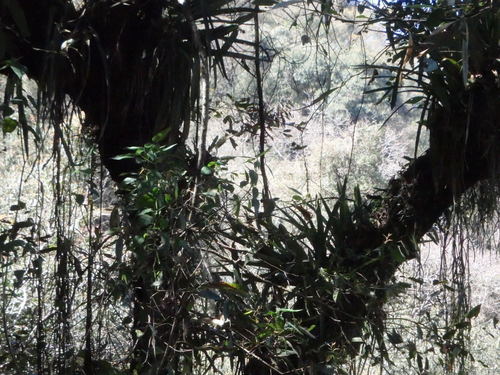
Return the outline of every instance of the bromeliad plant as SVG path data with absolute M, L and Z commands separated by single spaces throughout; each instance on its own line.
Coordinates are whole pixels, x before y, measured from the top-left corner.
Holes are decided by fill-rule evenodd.
M 268 215 L 259 214 L 252 216 L 255 208 L 248 204 L 243 215 L 226 217 L 232 227 L 220 235 L 217 242 L 211 243 L 219 269 L 219 275 L 225 282 L 206 285 L 205 298 L 213 300 L 224 323 L 217 328 L 217 334 L 224 338 L 224 350 L 229 354 L 247 357 L 244 374 L 309 373 L 313 374 L 344 373 L 342 369 L 352 356 L 358 355 L 382 366 L 392 361 L 389 351 L 395 348 L 407 355 L 408 361 L 424 371 L 423 360 L 427 361 L 426 353 L 417 353 L 412 338 L 406 341 L 397 330 L 387 331 L 383 306 L 388 300 L 407 293 L 413 284 L 396 280 L 394 270 L 404 262 L 416 256 L 418 249 L 416 240 L 388 237 L 379 246 L 365 252 L 359 243 L 365 240 L 352 235 L 361 227 L 365 233 L 378 224 L 375 213 L 379 209 L 377 200 L 365 201 L 356 187 L 353 198 L 348 198 L 344 185 L 339 187 L 339 196 L 333 199 L 308 199 L 297 194 L 289 207 L 276 208 Z M 441 328 L 439 336 L 450 336 L 450 332 L 464 334 L 465 324 Z M 435 333 L 430 327 L 424 334 L 432 338 Z M 441 341 L 432 342 L 438 352 Z M 474 315 L 470 313 L 467 324 Z
M 130 259 L 122 265 L 121 279 L 133 293 L 132 315 L 126 319 L 131 322 L 135 345 L 133 371 L 139 374 L 147 368 L 153 372 L 164 368 L 189 374 L 203 362 L 208 369 L 216 369 L 224 358 L 229 358 L 232 370 L 250 374 L 278 374 L 293 371 L 306 371 L 317 374 L 339 371 L 348 358 L 359 353 L 380 362 L 390 362 L 389 349 L 404 342 L 399 332 L 385 332 L 385 314 L 382 307 L 387 299 L 403 293 L 412 285 L 394 280 L 394 269 L 418 253 L 416 241 L 389 235 L 377 247 L 365 248 L 366 238 L 359 238 L 355 233 L 369 233 L 381 224 L 380 199 L 363 200 L 357 187 L 349 199 L 344 183 L 338 187 L 338 197 L 312 199 L 296 194 L 288 206 L 284 206 L 275 199 L 263 198 L 258 187 L 258 174 L 252 169 L 246 172 L 239 191 L 232 182 L 220 177 L 218 171 L 224 167 L 223 161 L 212 161 L 198 170 L 191 168 L 188 161 L 195 157 L 180 147 L 149 144 L 143 147 L 134 147 L 123 158 L 129 158 L 139 165 L 139 172 L 123 179 L 122 187 L 128 200 L 125 205 L 127 225 L 121 233 L 131 251 Z M 409 361 L 415 361 L 415 350 L 408 350 Z M 260 167 L 254 159 L 253 168 Z
M 274 374 L 300 369 L 308 369 L 316 374 L 327 370 L 330 366 L 344 362 L 348 354 L 356 354 L 361 346 L 369 347 L 368 341 L 373 340 L 383 349 L 383 305 L 389 292 L 395 295 L 407 286 L 378 274 L 373 265 L 383 260 L 393 267 L 407 257 L 409 252 L 406 245 L 388 240 L 383 247 L 367 253 L 357 252 L 356 239 L 349 236 L 357 227 L 373 225 L 369 216 L 370 209 L 362 199 L 359 189 L 355 189 L 354 200 L 347 197 L 345 187 L 341 187 L 337 198 L 330 202 L 323 198 L 308 200 L 298 195 L 294 196 L 294 202 L 288 207 L 275 210 L 267 216 L 262 212 L 252 217 L 253 208 L 250 204 L 244 217 L 227 217 L 232 229 L 223 233 L 218 243 L 213 244 L 214 249 L 221 246 L 232 256 L 221 256 L 218 262 L 226 272 L 221 272 L 228 282 L 224 287 L 210 287 L 230 326 L 225 328 L 225 334 L 237 352 L 252 355 L 245 368 L 246 374 L 270 373 Z

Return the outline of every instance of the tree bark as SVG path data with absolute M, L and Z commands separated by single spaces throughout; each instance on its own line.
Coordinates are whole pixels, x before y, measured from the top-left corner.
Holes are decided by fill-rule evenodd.
M 114 156 L 126 153 L 127 147 L 144 145 L 156 133 L 169 128 L 167 144 L 176 144 L 180 137 L 179 130 L 186 116 L 186 104 L 190 103 L 191 69 L 194 50 L 185 40 L 190 39 L 189 31 L 174 22 L 166 22 L 162 17 L 162 0 L 142 0 L 129 4 L 116 3 L 113 7 L 107 2 L 96 1 L 83 12 L 74 8 L 71 1 L 58 0 L 20 1 L 29 34 L 22 36 L 4 0 L 0 3 L 1 30 L 6 36 L 6 59 L 15 60 L 26 67 L 28 76 L 38 83 L 52 111 L 48 115 L 57 121 L 63 120 L 61 110 L 68 96 L 85 115 L 84 127 L 95 136 L 102 160 L 115 181 L 121 181 L 124 173 L 135 171 L 137 167 L 132 160 L 113 160 Z
M 25 66 L 29 77 L 36 81 L 43 96 L 47 119 L 57 128 L 64 119 L 64 109 L 68 99 L 84 113 L 84 129 L 93 135 L 98 146 L 102 162 L 116 182 L 120 182 L 126 174 L 139 171 L 133 159 L 114 160 L 115 156 L 126 153 L 129 146 L 143 146 L 158 132 L 168 130 L 168 137 L 162 141 L 168 144 L 179 143 L 181 124 L 188 118 L 192 95 L 191 69 L 197 52 L 189 41 L 192 32 L 174 20 L 163 19 L 164 0 L 139 0 L 129 3 L 98 1 L 91 2 L 83 9 L 77 10 L 69 0 L 19 0 L 20 12 L 16 15 L 25 18 L 26 29 L 20 26 L 6 0 L 0 0 L 0 32 L 5 35 L 6 46 L 4 58 Z M 131 332 L 135 344 L 130 369 L 139 373 L 155 373 L 160 371 L 162 357 L 152 355 L 156 348 L 151 347 L 152 325 L 162 326 L 155 304 L 160 304 L 152 289 L 152 270 L 136 269 L 137 278 L 133 282 L 133 326 Z M 157 332 L 158 347 L 164 349 L 170 332 Z M 162 314 L 170 316 L 175 313 L 174 305 Z M 179 7 L 178 2 L 172 1 L 170 7 Z M 145 262 L 134 262 L 133 268 Z
M 308 320 L 307 324 L 316 326 L 314 333 L 317 339 L 309 341 L 310 348 L 334 342 L 348 354 L 357 355 L 359 345 L 352 342 L 352 338 L 359 337 L 366 322 L 371 321 L 380 332 L 384 323 L 383 305 L 386 300 L 385 289 L 401 264 L 418 256 L 418 249 L 414 246 L 462 196 L 480 183 L 488 183 L 498 188 L 500 173 L 500 107 L 498 103 L 500 92 L 497 75 L 500 70 L 500 64 L 496 58 L 500 52 L 498 45 L 492 44 L 483 54 L 483 64 L 472 73 L 479 80 L 462 92 L 451 93 L 454 97 L 449 107 L 441 106 L 434 97 L 427 125 L 430 132 L 430 149 L 414 160 L 390 181 L 381 197 L 368 200 L 368 206 L 372 207 L 371 220 L 354 226 L 344 237 L 345 248 L 336 250 L 344 253 L 329 268 L 332 272 L 345 273 L 355 270 L 360 280 L 364 280 L 375 292 L 375 296 L 348 292 L 340 295 L 336 301 L 327 301 L 328 307 L 315 321 Z M 264 374 L 262 360 L 250 359 L 245 371 L 246 375 Z M 314 373 L 316 358 L 300 358 L 301 367 L 294 356 L 287 359 L 297 369 L 306 366 Z M 397 246 L 401 256 L 395 258 L 391 252 Z M 290 368 L 288 363 L 281 368 L 282 372 L 289 373 Z M 268 374 L 277 375 L 280 373 L 267 368 Z M 460 82 L 462 78 L 459 74 L 455 79 Z M 311 294 L 311 299 L 318 298 Z M 304 306 L 297 305 L 298 310 Z

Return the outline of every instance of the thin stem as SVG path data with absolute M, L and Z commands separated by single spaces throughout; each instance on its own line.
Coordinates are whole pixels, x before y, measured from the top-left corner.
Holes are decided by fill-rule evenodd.
M 260 60 L 260 39 L 259 16 L 259 8 L 258 4 L 255 8 L 254 22 L 255 30 L 255 41 L 254 45 L 255 49 L 255 74 L 257 87 L 258 103 L 258 123 L 260 132 L 259 143 L 259 154 L 260 166 L 263 182 L 263 199 L 270 199 L 269 185 L 265 165 L 265 140 L 266 136 L 265 117 L 264 101 L 263 97 L 262 78 Z

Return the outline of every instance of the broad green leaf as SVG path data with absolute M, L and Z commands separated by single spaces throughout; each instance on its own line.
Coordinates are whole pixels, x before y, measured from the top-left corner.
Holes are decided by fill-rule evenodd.
M 212 169 L 207 166 L 203 166 L 200 171 L 202 175 L 211 175 L 213 173 Z
M 466 315 L 467 318 L 470 319 L 477 317 L 479 315 L 481 308 L 481 304 L 479 304 L 471 309 Z
M 18 125 L 18 121 L 9 117 L 7 117 L 2 120 L 2 129 L 4 133 L 10 133 L 14 131 L 17 127 Z
M 394 345 L 395 345 L 403 343 L 403 339 L 401 335 L 393 329 L 391 333 L 390 331 L 388 334 L 388 338 L 390 342 Z
M 256 185 L 258 180 L 258 174 L 253 170 L 249 170 L 250 183 L 253 185 Z
M 34 223 L 32 219 L 27 219 L 29 220 L 18 222 L 16 222 L 13 227 L 13 228 L 17 229 L 21 229 L 30 227 L 34 225 Z
M 84 203 L 85 199 L 84 195 L 80 194 L 75 194 L 75 200 L 77 204 L 82 205 Z
M 456 329 L 451 329 L 449 330 L 444 334 L 442 338 L 444 339 L 442 340 L 448 340 L 452 338 L 455 334 L 456 333 Z
M 167 136 L 170 131 L 170 128 L 167 128 L 159 132 L 152 137 L 152 141 L 155 143 L 159 143 L 164 140 L 165 140 Z
M 3 116 L 6 117 L 10 116 L 15 113 L 15 110 L 8 105 L 6 104 L 0 104 L 0 110 L 3 112 Z
M 26 208 L 26 204 L 24 202 L 20 201 L 16 204 L 11 206 L 10 209 L 12 211 L 17 211 L 22 210 Z
M 7 63 L 7 64 L 17 77 L 18 79 L 22 79 L 22 78 L 26 73 L 27 72 L 27 68 L 23 65 L 19 64 L 18 62 L 9 60 Z

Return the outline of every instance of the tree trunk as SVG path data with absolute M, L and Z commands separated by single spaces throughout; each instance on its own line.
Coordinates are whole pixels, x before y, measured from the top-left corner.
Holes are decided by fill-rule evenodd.
M 422 238 L 453 205 L 468 191 L 482 182 L 497 186 L 500 175 L 500 107 L 498 103 L 500 91 L 494 71 L 500 71 L 500 62 L 487 61 L 476 74 L 482 79 L 475 85 L 462 93 L 462 97 L 446 109 L 435 103 L 427 125 L 430 130 L 431 148 L 413 161 L 389 182 L 384 194 L 380 197 L 371 199 L 369 206 L 373 207 L 370 222 L 358 223 L 345 237 L 346 248 L 337 251 L 349 251 L 328 268 L 331 272 L 346 273 L 355 270 L 360 280 L 364 280 L 375 292 L 375 298 L 365 294 L 346 293 L 337 297 L 336 302 L 328 301 L 329 309 L 316 319 L 307 323 L 317 327 L 313 332 L 318 339 L 310 341 L 310 345 L 319 347 L 325 343 L 335 343 L 347 354 L 354 355 L 358 354 L 359 344 L 353 343 L 353 338 L 360 337 L 364 325 L 369 321 L 380 336 L 384 323 L 383 306 L 386 300 L 385 289 L 401 264 L 418 256 L 417 245 Z M 301 366 L 297 363 L 297 357 L 290 357 L 287 364 L 281 368 L 282 372 L 289 373 L 289 363 L 296 364 L 295 369 L 304 367 L 315 374 L 316 358 L 300 358 Z M 264 373 L 262 359 L 251 358 L 246 368 L 245 375 L 259 375 Z M 490 57 L 498 56 L 500 48 L 494 45 Z M 451 136 L 450 131 L 461 132 L 463 137 Z M 299 301 L 295 308 L 303 309 L 305 301 Z M 400 257 L 394 257 L 392 252 L 397 246 Z M 449 159 L 458 154 L 462 158 L 458 161 Z M 280 373 L 267 368 L 269 374 L 276 375 Z
M 127 147 L 145 145 L 157 132 L 164 131 L 169 135 L 162 141 L 168 144 L 179 144 L 180 128 L 189 115 L 192 93 L 191 71 L 196 51 L 188 41 L 192 30 L 183 30 L 174 20 L 164 21 L 162 11 L 164 0 L 138 0 L 131 3 L 115 3 L 112 7 L 107 1 L 96 1 L 82 12 L 74 8 L 71 1 L 55 0 L 20 1 L 22 15 L 26 20 L 27 30 L 21 30 L 8 5 L 8 0 L 1 0 L 0 5 L 0 31 L 6 35 L 6 57 L 25 66 L 29 77 L 37 82 L 48 110 L 48 118 L 57 130 L 64 117 L 62 111 L 68 97 L 84 114 L 84 129 L 94 135 L 102 161 L 115 181 L 120 182 L 127 173 L 137 172 L 137 166 L 132 159 L 114 160 L 115 156 L 128 152 Z M 165 348 L 170 332 L 157 332 L 158 337 L 153 337 L 151 328 L 154 323 L 161 324 L 156 305 L 163 303 L 152 288 L 152 270 L 134 270 L 139 275 L 133 282 L 133 326 L 131 332 L 135 345 L 131 367 L 139 373 L 154 374 L 164 367 L 161 356 L 153 355 L 156 349 Z M 163 315 L 176 314 L 172 305 L 170 311 L 164 310 Z M 158 348 L 152 348 L 152 338 L 158 340 Z M 145 264 L 141 261 L 132 263 L 132 268 Z M 172 2 L 172 7 L 179 7 L 178 2 Z

